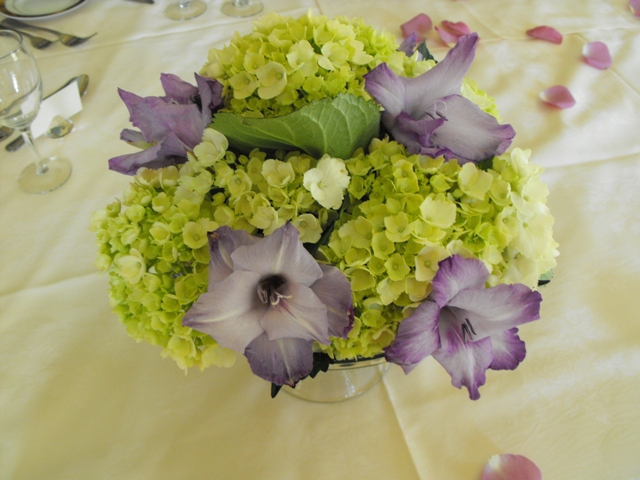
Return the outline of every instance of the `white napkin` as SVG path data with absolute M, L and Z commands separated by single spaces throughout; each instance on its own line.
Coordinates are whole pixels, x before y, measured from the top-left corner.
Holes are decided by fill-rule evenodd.
M 82 105 L 78 88 L 77 82 L 72 82 L 71 84 L 48 98 L 42 102 L 39 113 L 31 125 L 32 136 L 36 138 L 45 133 L 49 128 L 53 119 L 58 115 L 65 118 L 69 118 L 82 110 Z

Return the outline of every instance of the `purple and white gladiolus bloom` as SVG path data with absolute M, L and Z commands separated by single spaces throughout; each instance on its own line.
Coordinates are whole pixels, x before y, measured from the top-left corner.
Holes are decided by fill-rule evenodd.
M 405 53 L 409 57 L 413 55 L 418 45 L 418 41 L 419 37 L 418 37 L 417 33 L 413 32 L 408 36 L 405 39 L 399 46 L 398 51 Z M 421 54 L 420 55 L 421 58 Z
M 222 104 L 222 86 L 218 81 L 195 75 L 197 86 L 192 85 L 171 74 L 161 74 L 161 82 L 166 95 L 162 97 L 140 97 L 132 93 L 119 89 L 119 95 L 129 110 L 131 123 L 141 131 L 125 129 L 121 132 L 121 139 L 132 144 L 145 146 L 144 150 L 131 154 L 122 155 L 109 160 L 109 169 L 128 175 L 134 175 L 140 167 L 159 168 L 184 163 L 187 159 L 187 151 L 192 149 L 201 142 L 204 129 L 211 121 L 213 111 Z
M 496 370 L 514 370 L 526 356 L 525 343 L 518 338 L 516 326 L 539 319 L 541 294 L 521 284 L 503 284 L 488 288 L 484 287 L 490 273 L 481 261 L 455 255 L 441 261 L 433 283 L 433 290 L 429 298 L 420 305 L 411 316 L 401 322 L 395 340 L 385 351 L 385 356 L 388 361 L 399 364 L 407 374 L 424 358 L 431 355 L 445 368 L 452 378 L 452 384 L 458 388 L 465 386 L 472 400 L 480 398 L 479 389 L 486 381 L 485 371 L 489 368 Z
M 247 358 L 254 374 L 277 385 L 293 385 L 311 373 L 313 365 L 313 343 L 330 344 L 330 336 L 346 338 L 353 322 L 352 292 L 350 284 L 345 275 L 335 267 L 319 264 L 300 242 L 298 230 L 289 222 L 264 238 L 254 237 L 243 231 L 221 226 L 209 236 L 210 249 L 209 280 L 208 289 L 186 313 L 182 324 L 208 334 L 223 346 L 244 354 Z
M 450 50 L 444 59 L 430 70 L 415 78 L 398 77 L 384 62 L 365 75 L 367 92 L 383 107 L 382 122 L 395 140 L 405 145 L 411 154 L 424 154 L 435 158 L 442 155 L 448 160 L 456 157 L 460 164 L 482 161 L 505 152 L 515 135 L 514 129 L 509 125 L 500 125 L 496 119 L 482 110 L 474 103 L 460 95 L 462 81 L 474 58 L 478 35 L 474 33 L 460 38 L 455 47 Z

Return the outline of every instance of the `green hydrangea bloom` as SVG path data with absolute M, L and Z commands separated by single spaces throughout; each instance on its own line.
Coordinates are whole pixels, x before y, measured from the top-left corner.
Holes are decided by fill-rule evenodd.
M 529 152 L 517 149 L 495 158 L 492 167 L 484 172 L 471 163 L 460 167 L 456 161 L 445 162 L 420 155 L 408 155 L 401 144 L 386 139 L 372 141 L 368 153 L 361 152 L 345 162 L 354 183 L 361 179 L 355 192 L 349 188 L 349 207 L 341 218 L 328 243 L 319 250 L 346 274 L 353 286 L 356 323 L 347 340 L 337 340 L 322 349 L 335 358 L 369 357 L 381 353 L 392 341 L 399 322 L 413 311 L 431 292 L 431 284 L 441 260 L 454 254 L 481 259 L 490 272 L 489 285 L 504 283 L 523 283 L 535 289 L 539 277 L 554 266 L 558 248 L 552 236 L 553 220 L 545 204 L 547 192 L 539 178 L 542 169 L 528 162 Z
M 109 275 L 111 306 L 133 338 L 161 346 L 163 356 L 173 358 L 181 368 L 233 365 L 235 355 L 208 336 L 181 325 L 184 314 L 207 288 L 209 255 L 207 234 L 224 225 L 256 235 L 268 235 L 288 220 L 299 230 L 301 241 L 310 244 L 322 243 L 315 256 L 341 269 L 352 284 L 355 319 L 348 337 L 317 347 L 337 360 L 380 355 L 393 340 L 398 325 L 430 294 L 439 261 L 453 254 L 480 259 L 490 271 L 488 286 L 504 283 L 522 283 L 535 289 L 539 277 L 554 268 L 558 248 L 552 236 L 553 219 L 546 205 L 548 190 L 540 178 L 543 169 L 529 162 L 530 151 L 515 149 L 493 159 L 488 168 L 420 155 L 408 155 L 403 145 L 388 139 L 374 139 L 366 150 L 358 149 L 351 159 L 336 159 L 342 166 L 340 188 L 346 200 L 333 191 L 336 200 L 322 206 L 316 199 L 326 186 L 318 176 L 320 160 L 299 152 L 265 152 L 256 149 L 244 156 L 231 151 L 226 137 L 212 129 L 205 129 L 201 143 L 191 151 L 186 164 L 153 170 L 141 168 L 121 198 L 91 216 L 98 249 L 96 266 Z M 364 75 L 384 61 L 398 76 L 415 77 L 434 67 L 434 60 L 418 61 L 418 55 L 405 56 L 390 33 L 377 31 L 360 20 L 330 19 L 309 13 L 296 19 L 272 13 L 260 18 L 249 35 L 235 34 L 227 47 L 211 49 L 201 73 L 222 82 L 226 110 L 254 118 L 288 114 L 316 100 L 346 92 L 370 100 L 364 88 Z M 469 79 L 462 80 L 461 94 L 499 120 L 494 100 Z
M 162 346 L 163 355 L 174 359 L 181 368 L 196 366 L 202 369 L 210 365 L 230 366 L 233 362 L 234 353 L 221 347 L 209 336 L 182 326 L 182 318 L 188 309 L 207 288 L 209 255 L 207 234 L 222 225 L 245 230 L 254 235 L 267 235 L 287 221 L 299 228 L 302 242 L 313 243 L 319 241 L 329 219 L 326 209 L 317 203 L 303 184 L 304 173 L 317 166 L 317 159 L 298 152 L 276 152 L 273 158 L 256 149 L 247 156 L 237 156 L 229 150 L 227 140 L 218 132 L 206 128 L 202 141 L 189 156 L 189 161 L 179 168 L 169 167 L 154 170 L 141 168 L 125 191 L 122 201 L 116 201 L 92 215 L 91 227 L 95 234 L 98 247 L 97 267 L 110 275 L 110 299 L 113 309 L 133 338 Z
M 254 22 L 254 30 L 243 37 L 236 33 L 227 47 L 210 49 L 207 61 L 201 70 L 201 74 L 218 80 L 223 84 L 226 110 L 256 117 L 282 115 L 293 111 L 315 100 L 327 97 L 334 97 L 343 92 L 370 99 L 364 88 L 363 76 L 382 62 L 387 62 L 398 75 L 414 76 L 433 66 L 433 62 L 417 62 L 417 56 L 409 57 L 397 51 L 398 45 L 393 35 L 387 32 L 379 32 L 361 20 L 354 20 L 343 17 L 331 19 L 309 13 L 296 19 L 271 13 Z

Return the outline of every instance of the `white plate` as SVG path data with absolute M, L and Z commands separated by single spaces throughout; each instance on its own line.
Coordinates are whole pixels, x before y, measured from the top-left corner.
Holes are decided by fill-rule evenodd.
M 0 12 L 9 18 L 22 19 L 41 19 L 48 18 L 66 13 L 80 7 L 87 0 L 0 0 Z

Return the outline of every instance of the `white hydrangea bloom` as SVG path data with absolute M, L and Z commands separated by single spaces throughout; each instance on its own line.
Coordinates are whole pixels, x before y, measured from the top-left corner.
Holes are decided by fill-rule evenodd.
M 350 178 L 343 160 L 324 155 L 319 161 L 316 168 L 309 170 L 304 174 L 303 181 L 303 185 L 311 194 L 314 199 L 323 207 L 333 209 L 339 209 L 342 203 L 345 189 L 349 186 Z
M 194 148 L 194 153 L 200 162 L 202 166 L 211 166 L 224 156 L 229 146 L 227 138 L 223 134 L 216 130 L 211 128 L 205 128 L 203 133 L 202 142 Z

